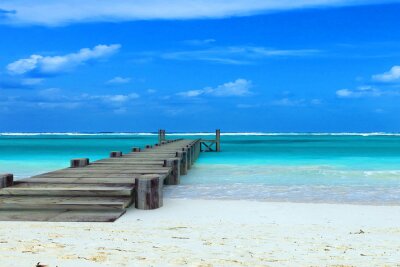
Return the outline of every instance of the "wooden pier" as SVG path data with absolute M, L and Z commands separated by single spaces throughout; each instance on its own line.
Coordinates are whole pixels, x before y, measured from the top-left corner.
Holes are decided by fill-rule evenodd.
M 142 149 L 137 147 L 132 148 L 132 152 L 125 154 L 119 151 L 112 151 L 109 158 L 91 162 L 87 158 L 71 160 L 70 168 L 62 169 L 20 180 L 14 182 L 11 174 L 0 175 L 0 220 L 15 221 L 69 221 L 80 222 L 84 221 L 101 222 L 113 222 L 125 213 L 126 209 L 132 205 L 139 209 L 155 209 L 163 206 L 163 185 L 179 185 L 181 175 L 185 175 L 200 155 L 201 147 L 201 139 L 191 140 L 166 140 L 164 130 L 159 130 L 159 143 L 152 145 L 148 145 Z

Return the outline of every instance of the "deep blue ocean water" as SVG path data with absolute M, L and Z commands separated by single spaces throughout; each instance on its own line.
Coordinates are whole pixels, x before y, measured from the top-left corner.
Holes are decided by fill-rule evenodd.
M 166 197 L 220 199 L 245 199 L 265 201 L 317 202 L 338 203 L 354 203 L 384 205 L 400 205 L 400 135 L 375 134 L 371 135 L 294 134 L 232 134 L 222 136 L 222 153 L 203 153 L 188 175 L 181 178 L 181 185 L 165 188 Z M 157 135 L 151 134 L 1 134 L 0 139 L 0 173 L 8 172 L 13 173 L 17 179 L 68 166 L 70 158 L 88 157 L 92 160 L 108 157 L 109 152 L 113 150 L 130 151 L 131 147 L 157 143 Z M 175 134 L 167 138 L 214 138 L 209 135 L 183 135 Z

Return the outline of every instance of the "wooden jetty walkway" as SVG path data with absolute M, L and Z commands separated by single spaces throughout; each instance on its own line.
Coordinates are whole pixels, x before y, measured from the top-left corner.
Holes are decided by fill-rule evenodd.
M 152 145 L 148 145 L 144 148 L 133 147 L 131 153 L 125 154 L 119 151 L 110 152 L 110 158 L 89 162 L 88 158 L 71 160 L 71 167 L 38 175 L 13 182 L 13 174 L 0 175 L 0 221 L 67 221 L 80 222 L 84 221 L 99 222 L 113 222 L 125 213 L 127 208 L 133 205 L 139 209 L 155 209 L 163 206 L 163 185 L 179 185 L 181 175 L 185 175 L 200 155 L 203 146 L 213 151 L 219 151 L 219 129 L 216 140 L 187 140 L 183 139 L 171 140 L 165 140 L 165 130 L 159 130 L 159 143 Z M 217 150 L 212 149 L 212 144 L 216 146 Z

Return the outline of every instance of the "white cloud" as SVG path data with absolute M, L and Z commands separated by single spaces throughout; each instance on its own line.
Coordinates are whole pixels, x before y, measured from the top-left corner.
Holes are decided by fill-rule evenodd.
M 236 81 L 230 82 L 225 83 L 214 88 L 210 87 L 205 88 L 200 90 L 191 90 L 183 92 L 176 94 L 185 97 L 196 97 L 204 95 L 209 95 L 218 97 L 235 96 L 243 96 L 250 95 L 251 93 L 252 82 L 248 80 L 242 79 L 237 79 Z
M 32 55 L 28 58 L 18 60 L 8 65 L 7 69 L 10 74 L 15 74 L 19 75 L 24 74 L 29 74 L 41 76 L 42 75 L 53 75 L 68 71 L 88 61 L 107 57 L 117 52 L 121 46 L 117 43 L 112 45 L 96 45 L 93 49 L 85 48 L 81 49 L 77 52 L 61 56 L 52 56 Z
M 131 78 L 125 77 L 127 78 L 117 76 L 112 79 L 106 82 L 109 84 L 126 84 L 130 82 L 131 80 Z
M 393 66 L 389 71 L 382 74 L 373 75 L 372 79 L 378 81 L 383 82 L 391 82 L 400 81 L 400 66 Z
M 371 97 L 379 97 L 383 95 L 394 95 L 398 94 L 397 92 L 393 91 L 383 91 L 377 88 L 370 86 L 359 86 L 359 87 L 353 90 L 347 89 L 341 89 L 336 91 L 336 93 L 337 97 L 342 98 L 352 98 Z
M 295 57 L 312 56 L 317 54 L 321 51 L 314 49 L 296 49 L 290 50 L 267 48 L 268 47 L 245 46 L 231 46 L 227 47 L 214 47 L 209 49 L 199 50 L 193 50 L 163 53 L 160 58 L 171 60 L 188 60 L 205 61 L 224 64 L 240 65 L 241 64 L 248 64 L 260 59 L 276 57 Z
M 295 1 L 285 0 L 280 1 L 274 0 L 253 0 L 249 1 L 237 0 L 193 0 L 189 1 L 185 0 L 172 0 L 168 1 L 156 0 L 138 0 L 134 1 L 120 0 L 107 1 L 89 0 L 65 0 L 61 1 L 47 0 L 2 0 L 0 3 L 0 9 L 4 10 L 2 14 L 5 23 L 18 24 L 26 24 L 47 25 L 52 26 L 82 22 L 105 21 L 124 21 L 158 19 L 201 19 L 220 18 L 236 16 L 246 16 L 263 13 L 297 9 L 320 7 L 328 7 L 367 4 L 373 3 L 392 2 L 397 0 L 299 0 Z
M 201 40 L 195 39 L 193 40 L 187 40 L 183 43 L 190 45 L 199 46 L 211 44 L 217 41 L 214 39 L 203 39 Z
M 295 98 L 287 96 L 280 99 L 276 100 L 272 102 L 272 105 L 278 106 L 291 107 L 301 107 L 318 106 L 322 104 L 322 100 L 320 99 L 311 99 L 299 98 Z M 289 92 L 288 92 L 283 93 L 288 96 Z
M 135 93 L 130 93 L 132 94 L 125 95 L 121 94 L 111 95 L 83 95 L 83 98 L 90 99 L 98 99 L 108 103 L 117 104 L 122 104 L 131 100 L 136 99 L 140 97 L 139 95 Z
M 282 106 L 302 106 L 306 104 L 306 100 L 304 99 L 295 99 L 287 98 L 283 98 L 278 100 L 277 100 L 272 103 L 273 105 Z
M 153 89 L 152 89 L 148 89 L 146 92 L 149 94 L 154 94 L 158 91 Z

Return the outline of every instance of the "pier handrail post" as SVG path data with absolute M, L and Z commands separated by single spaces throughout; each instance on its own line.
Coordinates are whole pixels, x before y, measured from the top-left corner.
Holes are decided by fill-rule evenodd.
M 220 152 L 220 129 L 217 129 L 216 132 L 216 152 Z
M 13 174 L 0 174 L 0 188 L 4 188 L 9 187 L 13 185 Z

